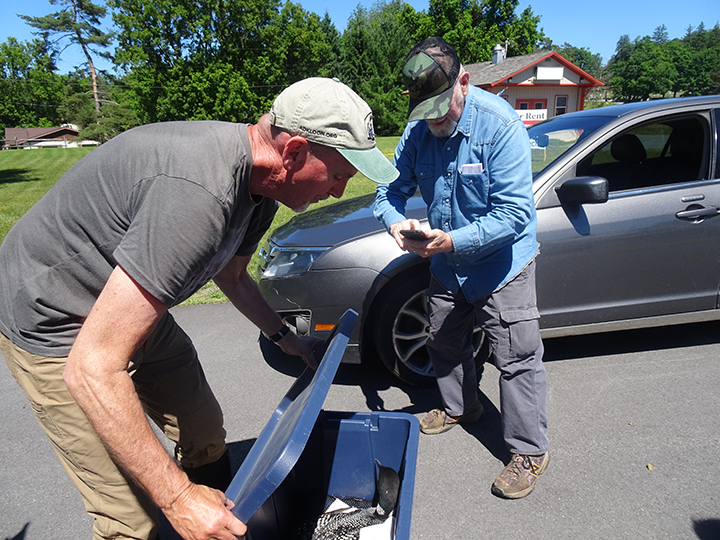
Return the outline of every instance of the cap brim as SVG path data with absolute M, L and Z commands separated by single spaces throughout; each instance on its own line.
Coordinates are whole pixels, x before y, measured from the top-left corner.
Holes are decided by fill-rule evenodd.
M 371 180 L 377 183 L 384 184 L 392 182 L 399 176 L 399 172 L 377 147 L 366 150 L 357 150 L 342 148 L 336 148 L 357 170 Z
M 448 89 L 438 95 L 419 102 L 414 102 L 411 98 L 408 119 L 409 122 L 413 121 L 438 119 L 446 115 L 449 111 L 453 96 L 455 85 L 451 85 Z

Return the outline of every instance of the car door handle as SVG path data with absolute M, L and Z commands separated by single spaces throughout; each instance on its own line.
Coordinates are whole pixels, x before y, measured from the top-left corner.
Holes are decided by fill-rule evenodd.
M 687 219 L 691 220 L 698 219 L 704 217 L 708 217 L 715 216 L 720 214 L 720 208 L 709 206 L 704 207 L 700 207 L 688 209 L 682 211 L 678 211 L 675 216 L 680 219 Z

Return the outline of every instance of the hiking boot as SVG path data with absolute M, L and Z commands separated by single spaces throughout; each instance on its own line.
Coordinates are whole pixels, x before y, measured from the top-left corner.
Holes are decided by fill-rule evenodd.
M 492 487 L 492 493 L 497 496 L 510 499 L 516 499 L 524 497 L 530 493 L 534 488 L 537 477 L 545 471 L 549 461 L 549 453 L 546 453 L 540 456 L 531 456 L 515 454 L 512 457 L 510 462 L 495 481 Z
M 478 401 L 475 407 L 468 412 L 458 417 L 453 417 L 446 414 L 444 410 L 440 409 L 434 409 L 428 412 L 420 421 L 420 427 L 422 432 L 426 434 L 438 434 L 447 431 L 459 423 L 474 423 L 480 420 L 483 413 L 483 405 Z

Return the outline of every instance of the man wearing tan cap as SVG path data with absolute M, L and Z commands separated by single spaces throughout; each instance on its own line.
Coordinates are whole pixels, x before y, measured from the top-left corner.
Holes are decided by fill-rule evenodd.
M 504 440 L 512 457 L 490 489 L 499 497 L 518 499 L 530 493 L 549 462 L 546 406 L 547 384 L 536 302 L 534 261 L 538 251 L 528 135 L 517 113 L 501 98 L 472 86 L 452 46 L 440 38 L 429 38 L 417 44 L 407 56 L 402 75 L 410 96 L 409 122 L 395 152 L 394 163 L 401 174 L 394 183 L 378 187 L 374 211 L 401 248 L 431 259 L 431 279 L 427 293 L 430 322 L 427 345 L 443 405 L 427 413 L 419 422 L 425 434 L 442 434 L 458 424 L 478 423 L 484 411 L 478 397 L 478 383 L 471 336 L 476 322 L 483 330 L 493 349 L 493 362 L 500 371 L 500 401 Z M 428 207 L 429 229 L 420 240 L 407 239 L 401 231 L 420 228 L 419 221 L 405 219 L 405 203 L 419 189 Z
M 371 110 L 351 89 L 336 80 L 315 78 L 298 82 L 283 91 L 256 125 L 209 122 L 175 122 L 142 126 L 115 137 L 78 162 L 9 232 L 0 249 L 0 349 L 11 372 L 25 391 L 60 460 L 82 496 L 88 513 L 94 517 L 94 538 L 156 538 L 159 507 L 176 530 L 186 539 L 231 538 L 245 534 L 246 526 L 234 517 L 222 492 L 231 479 L 221 410 L 209 387 L 189 337 L 176 324 L 168 312 L 212 278 L 233 304 L 286 353 L 299 356 L 314 367 L 313 349 L 320 340 L 295 335 L 265 302 L 247 271 L 248 262 L 277 210 L 278 202 L 299 211 L 329 196 L 340 197 L 349 179 L 359 171 L 377 182 L 392 182 L 398 172 L 375 146 Z M 168 456 L 146 420 L 146 412 L 176 444 L 176 459 Z

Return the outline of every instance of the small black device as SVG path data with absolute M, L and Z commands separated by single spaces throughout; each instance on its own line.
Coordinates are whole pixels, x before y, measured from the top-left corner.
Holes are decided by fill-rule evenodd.
M 406 238 L 413 240 L 420 241 L 424 241 L 428 239 L 424 231 L 415 229 L 417 230 L 401 230 L 400 233 Z

